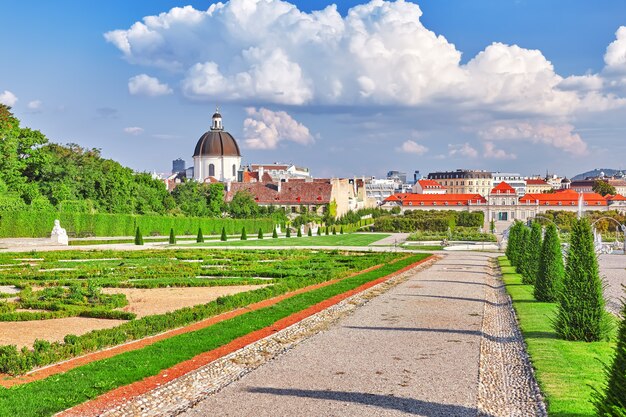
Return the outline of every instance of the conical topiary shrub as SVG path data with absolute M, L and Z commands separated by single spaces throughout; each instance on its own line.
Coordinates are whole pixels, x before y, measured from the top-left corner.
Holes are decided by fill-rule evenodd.
M 512 266 L 517 266 L 517 260 L 519 255 L 518 251 L 519 247 L 519 241 L 523 225 L 520 221 L 516 221 L 513 225 L 509 230 L 508 240 L 507 245 L 506 251 L 506 255 L 510 262 Z
M 321 230 L 323 228 L 320 226 L 318 226 L 317 231 L 317 235 L 319 236 L 323 235 L 322 234 Z
M 615 352 L 615 356 L 611 367 L 607 369 L 608 384 L 602 393 L 596 392 L 594 400 L 597 416 L 602 417 L 622 417 L 626 416 L 626 304 L 624 302 L 621 313 L 622 319 L 619 326 L 617 343 Z
M 533 222 L 530 233 L 528 244 L 526 248 L 528 252 L 524 262 L 526 262 L 525 269 L 525 273 L 522 278 L 524 283 L 534 285 L 539 267 L 539 261 L 542 245 L 542 226 L 537 222 Z
M 198 229 L 198 230 L 196 242 L 199 243 L 205 242 L 204 241 L 203 233 L 201 228 Z
M 529 242 L 530 238 L 530 231 L 527 227 L 523 226 L 520 232 L 516 250 L 518 254 L 517 257 L 516 269 L 518 274 L 522 274 L 522 279 L 526 272 L 526 261 L 528 257 L 527 246 Z
M 332 232 L 333 235 L 336 235 L 337 234 L 336 227 L 333 227 Z
M 291 236 L 290 228 L 287 228 L 286 231 L 286 238 L 290 238 Z
M 264 237 L 263 233 L 262 228 L 259 228 L 258 234 L 257 237 L 259 239 L 263 239 Z
M 243 240 L 247 240 L 247 236 L 246 232 L 245 227 L 242 227 L 242 230 L 240 239 Z
M 176 244 L 176 236 L 175 236 L 173 228 L 170 229 L 169 240 L 169 244 Z
M 313 229 L 309 228 L 307 234 L 310 238 L 312 235 L 312 230 Z
M 344 234 L 344 230 L 342 225 L 340 229 L 340 234 L 344 235 L 342 234 Z
M 603 288 L 594 247 L 593 236 L 589 222 L 585 218 L 575 221 L 572 229 L 562 288 L 558 298 L 558 309 L 554 325 L 557 335 L 563 339 L 588 342 L 601 340 L 606 334 Z
M 564 268 L 560 240 L 558 235 L 558 231 L 555 225 L 551 223 L 546 229 L 539 261 L 539 269 L 535 283 L 534 294 L 535 298 L 539 301 L 546 302 L 552 302 L 556 300 L 562 284 L 564 273 Z
M 297 229 L 297 237 L 302 237 L 302 234 L 301 229 L 299 226 Z
M 278 238 L 278 236 L 277 229 L 275 228 L 273 229 L 272 238 L 274 238 L 274 239 Z
M 144 245 L 144 242 L 142 234 L 139 227 L 136 228 L 135 241 L 134 239 L 135 245 Z
M 222 229 L 220 240 L 223 241 L 227 241 L 227 235 L 225 227 L 225 225 Z
M 328 236 L 329 234 L 329 226 L 326 226 L 325 235 Z

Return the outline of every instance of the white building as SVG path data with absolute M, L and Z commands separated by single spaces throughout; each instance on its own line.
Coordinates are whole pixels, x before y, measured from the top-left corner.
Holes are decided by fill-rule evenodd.
M 411 191 L 412 193 L 423 194 L 446 194 L 446 188 L 437 182 L 433 180 L 426 179 L 416 180 L 416 183 L 412 186 Z
M 377 204 L 381 204 L 383 200 L 394 194 L 402 189 L 402 185 L 399 181 L 390 179 L 377 179 L 373 178 L 365 182 L 366 199 L 371 199 L 376 200 Z
M 241 164 L 241 154 L 237 143 L 230 133 L 223 130 L 222 117 L 218 109 L 212 117 L 212 124 L 210 130 L 203 134 L 198 141 L 193 155 L 194 167 L 193 178 L 197 181 L 203 182 L 210 181 L 215 181 L 228 182 L 237 180 L 237 173 Z
M 523 195 L 527 193 L 526 189 L 527 185 L 525 178 L 518 173 L 492 172 L 493 184 L 499 184 L 502 182 L 509 184 L 513 188 L 514 188 L 518 197 Z

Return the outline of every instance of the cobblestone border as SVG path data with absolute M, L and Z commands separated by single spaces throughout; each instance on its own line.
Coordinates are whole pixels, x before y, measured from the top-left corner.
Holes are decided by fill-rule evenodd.
M 272 335 L 251 344 L 155 389 L 101 413 L 101 417 L 127 417 L 134 416 L 149 417 L 178 415 L 210 395 L 215 393 L 267 362 L 276 358 L 310 337 L 326 329 L 373 298 L 404 282 L 417 272 L 427 268 L 440 259 L 440 255 L 433 257 L 408 271 L 404 272 L 334 305 Z
M 489 278 L 484 282 L 487 286 L 482 329 L 479 372 L 478 417 L 505 417 L 547 416 L 546 406 L 541 395 L 512 304 L 504 286 L 499 268 L 494 258 L 490 264 Z

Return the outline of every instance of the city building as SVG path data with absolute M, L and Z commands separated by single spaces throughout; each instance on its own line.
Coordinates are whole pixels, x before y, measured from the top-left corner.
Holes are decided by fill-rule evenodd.
M 490 191 L 493 187 L 493 181 L 491 172 L 480 170 L 470 170 L 458 169 L 455 171 L 448 171 L 429 173 L 427 178 L 435 181 L 444 186 L 449 194 L 479 194 L 484 197 L 488 196 Z
M 524 177 L 517 173 L 492 172 L 493 184 L 500 184 L 501 182 L 505 182 L 515 189 L 517 195 L 521 196 L 527 193 L 526 189 L 527 185 L 526 181 Z
M 398 181 L 403 184 L 407 183 L 407 174 L 404 172 L 394 170 L 390 170 L 387 174 L 387 179 L 394 180 Z
M 365 186 L 366 198 L 374 200 L 378 204 L 380 204 L 387 198 L 392 195 L 401 190 L 402 184 L 399 183 L 399 181 L 391 179 L 381 179 L 371 178 L 365 182 Z
M 526 181 L 526 194 L 537 194 L 551 191 L 554 188 L 547 182 L 541 178 L 527 178 Z
M 186 168 L 186 164 L 184 160 L 180 158 L 177 159 L 172 161 L 172 174 L 177 174 L 183 172 L 185 172 Z
M 295 164 L 283 164 L 275 162 L 271 164 L 250 164 L 247 169 L 251 172 L 259 172 L 262 177 L 264 173 L 266 173 L 275 179 L 284 178 L 311 178 L 311 173 L 309 168 L 296 166 Z
M 236 141 L 230 133 L 224 131 L 221 115 L 217 109 L 212 118 L 212 123 L 210 129 L 201 136 L 196 145 L 193 157 L 194 163 L 193 177 L 196 181 L 205 182 L 219 181 L 221 182 L 236 181 L 238 172 L 241 164 L 241 155 L 239 147 Z
M 517 204 L 518 200 L 517 190 L 510 185 L 509 183 L 502 181 L 489 192 L 488 204 L 486 216 L 487 221 L 495 221 L 506 222 L 515 219 L 515 211 L 514 209 Z
M 437 182 L 433 180 L 425 179 L 421 179 L 416 181 L 416 182 L 411 189 L 411 193 L 424 194 L 446 194 L 446 189 L 442 185 Z

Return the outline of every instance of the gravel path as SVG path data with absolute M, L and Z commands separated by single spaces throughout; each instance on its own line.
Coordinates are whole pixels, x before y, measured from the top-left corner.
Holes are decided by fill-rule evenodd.
M 626 296 L 626 293 L 623 287 L 626 283 L 626 256 L 622 255 L 599 255 L 599 264 L 601 276 L 604 278 L 607 285 L 605 289 L 605 296 L 607 300 L 607 309 L 614 314 L 618 314 L 621 310 L 621 305 L 620 300 Z
M 224 416 L 282 416 L 303 415 L 380 416 L 416 415 L 429 416 L 474 416 L 478 415 L 479 371 L 484 303 L 489 286 L 485 284 L 489 276 L 488 255 L 480 253 L 458 253 L 447 257 L 429 269 L 414 275 L 410 279 L 376 298 L 329 330 L 303 342 L 297 347 L 202 401 L 182 415 L 189 417 L 209 415 L 217 410 Z

